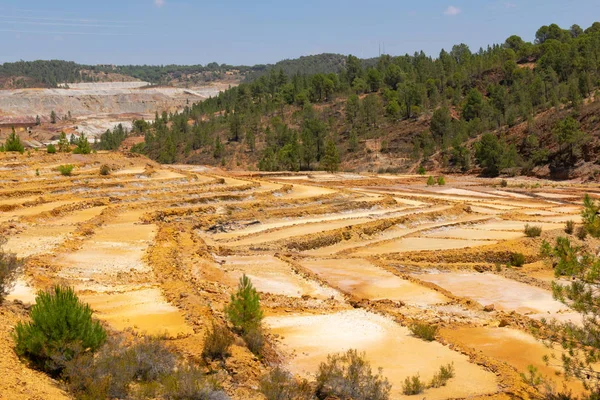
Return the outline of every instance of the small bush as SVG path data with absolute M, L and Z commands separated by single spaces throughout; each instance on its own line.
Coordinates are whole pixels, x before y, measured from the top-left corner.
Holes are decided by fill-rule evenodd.
M 510 264 L 515 267 L 521 267 L 524 265 L 525 261 L 525 256 L 521 253 L 512 253 L 511 257 Z
M 72 139 L 76 145 L 77 146 L 73 151 L 74 154 L 90 154 L 91 152 L 91 147 L 89 142 L 85 134 L 81 133 L 81 134 L 78 139 L 74 140 L 74 138 L 72 134 Z
M 37 293 L 36 303 L 31 309 L 30 316 L 31 322 L 24 323 L 20 322 L 16 325 L 14 333 L 17 354 L 27 358 L 38 368 L 55 376 L 63 370 L 67 361 L 72 360 L 80 351 L 96 351 L 105 341 L 107 336 L 105 330 L 97 321 L 93 321 L 91 308 L 79 300 L 72 288 L 56 286 L 49 291 Z
M 219 387 L 215 382 L 207 378 L 205 374 L 197 368 L 192 366 L 189 366 L 179 369 L 175 372 L 165 377 L 163 381 L 164 398 L 171 400 L 228 400 L 229 398 Z
M 103 164 L 100 168 L 100 175 L 105 176 L 106 176 L 110 175 L 111 171 L 111 167 L 106 164 Z
M 504 179 L 502 179 L 500 183 L 500 185 L 502 188 L 506 188 L 508 186 L 508 182 Z
M 540 226 L 530 226 L 528 223 L 525 227 L 524 232 L 527 237 L 538 237 L 541 235 L 542 229 Z
M 291 374 L 280 367 L 277 367 L 262 377 L 260 381 L 259 388 L 260 392 L 265 396 L 267 400 L 305 400 L 303 399 L 309 400 L 313 398 L 311 389 L 307 381 L 297 382 Z
M 229 354 L 229 349 L 234 341 L 234 337 L 226 326 L 213 323 L 212 328 L 206 333 L 202 355 L 207 358 L 224 360 Z
M 420 175 L 425 175 L 426 173 L 426 171 L 424 167 L 423 166 L 419 166 L 418 170 L 417 168 L 417 173 Z
M 565 233 L 569 234 L 569 235 L 573 234 L 574 230 L 574 228 L 575 224 L 573 220 L 570 220 L 566 222 L 565 229 Z
M 265 342 L 264 336 L 261 327 L 257 326 L 258 327 L 253 327 L 248 329 L 241 334 L 249 350 L 256 355 L 260 355 L 264 346 Z
M 576 233 L 577 238 L 582 241 L 585 240 L 588 234 L 588 233 L 585 227 L 583 226 L 579 226 L 576 232 Z
M 14 253 L 9 253 L 4 251 L 3 247 L 7 241 L 5 237 L 0 237 L 0 304 L 1 304 L 12 288 L 16 279 L 20 272 L 22 264 L 17 258 Z
M 71 164 L 64 164 L 66 165 L 61 165 L 57 167 L 57 170 L 64 176 L 69 176 L 71 175 L 74 168 L 75 167 Z
M 327 361 L 320 364 L 316 378 L 316 393 L 318 398 L 326 398 L 330 397 L 334 398 L 360 400 L 385 400 L 389 399 L 391 385 L 386 378 L 381 375 L 381 368 L 375 376 L 363 353 L 359 353 L 352 349 L 342 354 L 327 355 Z
M 54 154 L 58 151 L 57 150 L 55 146 L 56 145 L 50 144 L 47 147 L 47 153 L 50 154 Z
M 434 341 L 438 330 L 438 328 L 436 325 L 432 325 L 422 322 L 416 322 L 411 324 L 409 328 L 413 335 L 424 340 L 429 341 Z
M 437 184 L 440 186 L 444 186 L 446 184 L 445 179 L 443 176 L 441 176 L 437 178 Z
M 4 151 L 9 152 L 18 152 L 22 154 L 24 153 L 24 147 L 20 140 L 19 136 L 16 134 L 14 128 L 13 128 L 12 132 L 8 137 L 4 145 Z
M 427 181 L 427 186 L 434 186 L 436 184 L 436 180 L 432 177 L 434 176 L 429 176 L 428 180 Z
M 452 363 L 445 366 L 441 366 L 438 372 L 433 377 L 429 387 L 433 388 L 437 388 L 445 386 L 449 380 L 455 376 L 455 372 L 453 363 Z
M 402 391 L 404 395 L 416 395 L 421 393 L 425 390 L 426 386 L 420 379 L 419 375 L 414 375 L 414 376 L 406 378 L 403 385 Z

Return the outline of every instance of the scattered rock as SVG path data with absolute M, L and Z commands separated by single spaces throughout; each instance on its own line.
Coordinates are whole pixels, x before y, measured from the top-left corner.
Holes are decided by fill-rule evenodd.
M 488 312 L 490 312 L 494 311 L 495 307 L 494 304 L 491 304 L 484 306 L 483 311 Z

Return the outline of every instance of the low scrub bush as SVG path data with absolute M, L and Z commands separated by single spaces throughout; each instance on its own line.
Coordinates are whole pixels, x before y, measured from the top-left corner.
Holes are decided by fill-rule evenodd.
M 35 304 L 31 309 L 30 315 L 31 321 L 26 323 L 20 322 L 15 327 L 14 336 L 17 354 L 30 360 L 34 366 L 54 376 L 58 376 L 64 368 L 66 363 L 74 358 L 80 353 L 86 351 L 94 352 L 105 342 L 107 335 L 100 323 L 92 319 L 92 311 L 89 305 L 81 302 L 75 294 L 72 288 L 57 286 L 48 291 L 38 293 Z
M 422 322 L 416 322 L 411 324 L 409 328 L 414 336 L 422 339 L 428 341 L 434 341 L 438 330 L 437 326 Z
M 576 235 L 579 240 L 585 240 L 588 234 L 588 233 L 585 227 L 581 226 L 577 229 Z
M 433 388 L 437 388 L 445 386 L 449 380 L 455 376 L 454 365 L 451 363 L 440 367 L 439 371 L 433 377 L 429 387 Z
M 574 230 L 574 228 L 575 224 L 573 220 L 570 220 L 566 222 L 565 229 L 565 233 L 569 234 L 569 235 L 573 234 Z
M 436 181 L 433 176 L 429 176 L 428 180 L 427 181 L 427 186 L 434 186 L 436 183 Z
M 426 171 L 424 167 L 423 166 L 419 166 L 418 170 L 417 168 L 417 173 L 420 175 L 425 175 L 426 173 Z
M 550 257 L 553 255 L 553 251 L 552 247 L 548 241 L 544 240 L 543 241 L 540 248 L 540 255 L 543 257 Z
M 502 188 L 506 188 L 508 186 L 508 182 L 504 179 L 502 179 L 500 183 L 500 185 Z
M 100 175 L 105 176 L 106 176 L 110 175 L 111 171 L 111 167 L 106 164 L 103 164 L 100 168 Z
M 164 394 L 162 398 L 173 400 L 228 400 L 229 398 L 226 393 L 222 391 L 218 384 L 214 381 L 208 378 L 202 371 L 195 367 L 190 366 L 186 366 L 179 369 L 175 372 L 165 377 L 163 381 L 163 390 Z
M 260 381 L 259 388 L 260 392 L 264 395 L 267 400 L 309 400 L 313 399 L 313 394 L 309 384 L 306 380 L 299 382 L 295 379 L 291 373 L 279 367 L 276 367 L 267 374 L 262 377 Z
M 542 228 L 539 226 L 532 226 L 528 224 L 525 227 L 524 232 L 527 237 L 538 237 L 540 236 L 542 232 Z
M 66 165 L 61 165 L 57 167 L 57 170 L 64 176 L 69 176 L 71 175 L 74 168 L 74 165 L 70 164 L 64 164 Z
M 316 394 L 318 398 L 334 398 L 360 400 L 385 400 L 389 399 L 391 385 L 387 379 L 381 375 L 381 369 L 377 374 L 373 374 L 369 363 L 366 359 L 364 354 L 352 349 L 344 353 L 340 354 L 328 355 L 327 361 L 320 364 L 316 378 Z
M 51 154 L 55 154 L 57 151 L 56 147 L 52 144 L 49 144 L 47 147 L 47 153 Z
M 14 253 L 5 252 L 3 248 L 7 240 L 6 238 L 0 236 L 0 304 L 2 303 L 5 297 L 13 287 L 15 281 L 21 269 L 22 263 L 19 261 Z
M 249 350 L 256 355 L 260 355 L 264 346 L 265 342 L 264 334 L 261 327 L 257 326 L 249 329 L 242 333 L 242 336 Z
M 215 360 L 216 359 L 224 360 L 229 354 L 229 347 L 233 344 L 234 338 L 232 334 L 226 326 L 213 323 L 212 328 L 208 330 L 205 336 L 203 351 L 202 353 L 203 357 Z
M 446 184 L 445 179 L 443 176 L 441 176 L 437 178 L 437 184 L 440 186 L 444 186 Z
M 425 382 L 422 382 L 419 375 L 414 375 L 414 376 L 406 378 L 402 387 L 402 391 L 404 395 L 416 395 L 422 393 L 426 388 Z
M 8 137 L 4 145 L 4 151 L 9 152 L 18 152 L 22 154 L 24 153 L 24 147 L 19 137 L 15 132 L 14 127 L 12 131 L 12 132 Z
M 521 253 L 512 253 L 511 257 L 510 264 L 515 267 L 522 267 L 525 263 L 525 256 Z

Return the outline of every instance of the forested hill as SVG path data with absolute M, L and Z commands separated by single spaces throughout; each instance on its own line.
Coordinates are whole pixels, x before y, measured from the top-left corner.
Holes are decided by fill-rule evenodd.
M 432 59 L 423 53 L 394 57 L 384 54 L 370 67 L 354 56 L 348 56 L 340 72 L 310 74 L 298 73 L 290 77 L 274 69 L 252 81 L 227 90 L 216 97 L 189 107 L 180 114 L 157 116 L 154 124 L 138 121 L 135 134 L 144 134 L 144 141 L 132 148 L 164 163 L 182 162 L 219 164 L 233 168 L 272 170 L 351 169 L 355 170 L 418 171 L 432 170 L 481 172 L 488 175 L 504 173 L 559 177 L 600 176 L 600 168 L 596 164 L 600 150 L 600 122 L 596 92 L 600 82 L 600 22 L 584 30 L 577 25 L 565 30 L 554 24 L 539 28 L 532 43 L 511 35 L 504 43 L 473 52 L 462 43 Z
M 6 63 L 0 65 L 0 87 L 54 87 L 63 83 L 109 81 L 139 80 L 162 85 L 195 84 L 222 80 L 229 78 L 250 82 L 272 71 L 281 71 L 288 76 L 292 76 L 298 73 L 308 74 L 327 73 L 338 73 L 345 67 L 346 57 L 338 54 L 319 54 L 281 61 L 275 64 L 248 66 L 237 66 L 214 63 L 210 63 L 206 65 L 166 65 L 162 66 L 142 65 L 85 65 L 59 60 Z M 375 65 L 376 59 L 363 60 L 363 66 Z

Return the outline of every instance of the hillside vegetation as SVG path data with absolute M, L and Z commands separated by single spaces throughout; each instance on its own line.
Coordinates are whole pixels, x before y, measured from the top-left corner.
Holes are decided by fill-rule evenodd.
M 370 67 L 350 54 L 339 73 L 295 74 L 289 77 L 284 70 L 273 70 L 249 83 L 244 83 L 204 102 L 192 105 L 179 114 L 157 116 L 153 125 L 144 124 L 145 142 L 132 148 L 162 163 L 184 162 L 221 164 L 226 166 L 272 170 L 349 169 L 359 170 L 442 169 L 467 172 L 475 168 L 490 176 L 503 172 L 526 173 L 567 177 L 585 164 L 587 173 L 596 174 L 589 166 L 598 150 L 596 105 L 590 102 L 599 83 L 600 53 L 600 22 L 584 30 L 576 25 L 567 30 L 554 25 L 540 27 L 532 44 L 512 35 L 504 43 L 473 52 L 464 44 L 454 46 L 450 52 L 444 51 L 435 59 L 422 53 L 395 57 L 383 55 Z

